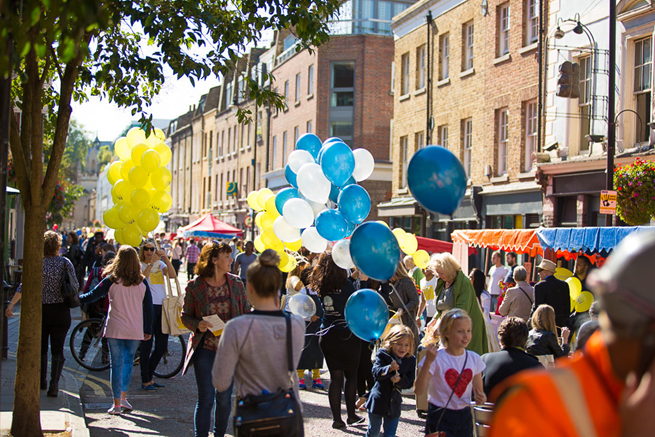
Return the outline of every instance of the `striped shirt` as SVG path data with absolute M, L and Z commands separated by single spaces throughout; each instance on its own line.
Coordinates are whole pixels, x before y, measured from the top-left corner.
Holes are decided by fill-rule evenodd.
M 186 261 L 189 263 L 197 263 L 198 260 L 200 255 L 200 250 L 195 244 L 191 244 L 186 250 L 185 255 Z

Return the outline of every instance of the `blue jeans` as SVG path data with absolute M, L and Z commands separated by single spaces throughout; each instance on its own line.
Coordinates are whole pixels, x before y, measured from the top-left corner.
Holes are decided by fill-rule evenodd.
M 233 384 L 225 391 L 219 392 L 214 389 L 211 374 L 216 352 L 203 348 L 203 343 L 202 341 L 193 354 L 193 359 L 194 369 L 198 390 L 198 400 L 196 405 L 194 417 L 195 427 L 195 437 L 207 437 L 210 429 L 212 407 L 214 407 L 214 437 L 223 437 L 226 431 L 231 410 L 231 397 L 233 389 Z
M 380 434 L 380 429 L 382 425 L 384 418 L 384 423 L 383 427 L 384 431 L 384 437 L 395 437 L 397 428 L 399 421 L 399 417 L 393 418 L 376 414 L 369 412 L 368 415 L 369 419 L 369 423 L 367 431 L 366 437 L 378 437 Z
M 127 392 L 131 379 L 135 354 L 141 340 L 131 340 L 107 338 L 110 356 L 110 376 L 113 398 L 116 399 L 121 399 L 121 392 Z

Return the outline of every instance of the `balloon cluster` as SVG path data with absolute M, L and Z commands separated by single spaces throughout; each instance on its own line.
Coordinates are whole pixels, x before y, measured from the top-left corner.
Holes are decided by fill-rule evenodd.
M 374 169 L 374 157 L 365 149 L 353 150 L 339 138 L 330 138 L 323 142 L 314 134 L 308 133 L 298 139 L 295 149 L 289 156 L 284 175 L 291 186 L 274 194 L 267 188 L 249 193 L 247 200 L 250 207 L 257 212 L 255 223 L 262 233 L 255 239 L 255 247 L 259 252 L 269 248 L 276 250 L 281 258 L 280 268 L 284 271 L 291 271 L 295 266 L 295 258 L 289 257 L 285 249 L 294 252 L 303 246 L 311 252 L 320 253 L 326 250 L 329 241 L 337 242 L 333 249 L 333 259 L 341 268 L 348 269 L 354 267 L 350 254 L 348 238 L 359 224 L 365 220 L 371 210 L 371 200 L 367 191 L 357 183 L 370 177 Z
M 395 228 L 392 232 L 398 241 L 401 250 L 407 255 L 411 255 L 416 266 L 422 269 L 426 268 L 428 265 L 430 260 L 430 256 L 427 251 L 418 249 L 418 242 L 415 235 L 406 232 L 400 228 Z
M 582 291 L 582 282 L 569 270 L 562 267 L 557 267 L 554 276 L 558 279 L 565 281 L 569 287 L 571 306 L 571 311 L 582 312 L 588 311 L 594 301 L 594 297 L 592 293 L 588 291 Z
M 168 211 L 172 205 L 170 190 L 172 178 L 171 172 L 166 168 L 172 157 L 171 149 L 164 143 L 165 135 L 160 129 L 156 129 L 149 136 L 141 128 L 131 128 L 125 137 L 119 138 L 114 145 L 114 152 L 120 159 L 111 164 L 107 173 L 107 178 L 112 187 L 111 192 L 114 205 L 103 212 L 103 221 L 106 226 L 115 230 L 115 238 L 119 243 L 137 246 L 141 243 L 143 236 L 156 229 L 160 220 L 159 214 Z

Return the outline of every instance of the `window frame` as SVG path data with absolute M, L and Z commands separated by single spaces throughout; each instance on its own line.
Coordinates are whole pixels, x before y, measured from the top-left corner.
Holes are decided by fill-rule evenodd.
M 510 2 L 506 2 L 498 6 L 498 53 L 500 57 L 510 53 L 510 39 L 511 17 Z
M 509 131 L 509 107 L 503 107 L 498 110 L 497 119 L 497 135 L 498 139 L 497 144 L 497 156 L 498 162 L 496 175 L 501 176 L 508 173 L 508 161 L 507 163 L 508 155 Z
M 449 32 L 442 34 L 439 38 L 439 52 L 440 56 L 439 65 L 439 80 L 445 80 L 449 78 L 449 69 L 450 51 Z
M 523 171 L 528 172 L 532 170 L 532 153 L 536 153 L 537 149 L 538 112 L 537 105 L 537 99 L 532 99 L 534 100 L 527 101 L 525 105 L 525 154 L 524 152 L 525 159 Z
M 313 95 L 314 81 L 314 66 L 313 64 L 308 67 L 308 80 L 307 95 L 308 97 L 312 95 Z
M 301 84 L 301 73 L 297 73 L 296 75 L 295 88 L 295 103 L 299 103 L 300 102 Z
M 463 71 L 466 71 L 474 68 L 474 44 L 475 38 L 474 23 L 472 20 L 464 24 L 464 30 L 463 34 L 464 38 L 464 54 L 463 58 L 464 62 Z
M 472 118 L 470 117 L 463 120 L 462 124 L 463 140 L 463 164 L 467 178 L 467 179 L 471 179 L 472 175 L 472 155 L 473 139 L 472 122 Z
M 410 75 L 410 58 L 409 51 L 401 56 L 401 96 L 409 95 L 410 87 L 409 83 Z
M 417 48 L 417 76 L 416 89 L 421 90 L 426 87 L 427 71 L 427 60 L 426 62 L 427 54 L 427 44 L 423 44 Z
M 409 159 L 409 143 L 408 136 L 407 135 L 400 137 L 400 154 L 401 152 L 400 161 L 401 168 L 400 175 L 400 188 L 403 189 L 407 188 L 407 174 Z
M 538 42 L 539 36 L 539 26 L 540 0 L 526 0 L 526 6 L 525 15 L 526 21 L 525 25 L 526 31 L 526 41 L 525 46 L 530 45 Z

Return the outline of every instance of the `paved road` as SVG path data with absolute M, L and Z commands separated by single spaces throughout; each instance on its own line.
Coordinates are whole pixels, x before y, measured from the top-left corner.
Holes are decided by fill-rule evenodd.
M 167 380 L 157 380 L 167 387 L 152 392 L 140 390 L 140 377 L 138 365 L 134 367 L 132 380 L 127 397 L 135 409 L 131 413 L 120 416 L 111 416 L 105 412 L 111 405 L 111 389 L 108 370 L 100 372 L 88 372 L 82 368 L 71 358 L 67 363 L 67 371 L 81 380 L 80 397 L 83 404 L 86 422 L 92 437 L 135 437 L 139 436 L 150 437 L 154 435 L 182 437 L 193 436 L 193 421 L 197 392 L 195 378 L 192 370 L 184 376 L 180 375 Z M 348 428 L 342 431 L 331 429 L 332 420 L 326 390 L 309 390 L 301 391 L 301 399 L 304 405 L 305 433 L 308 437 L 320 436 L 366 435 L 366 424 Z M 406 395 L 403 400 L 403 411 L 397 435 L 401 437 L 422 435 L 423 421 L 416 416 L 414 398 Z M 181 274 L 181 286 L 186 287 L 186 274 Z M 323 375 L 323 383 L 329 383 L 329 372 Z M 231 425 L 228 430 L 228 435 L 234 435 Z M 344 420 L 346 416 L 345 406 L 342 406 Z M 366 412 L 360 412 L 364 417 Z

